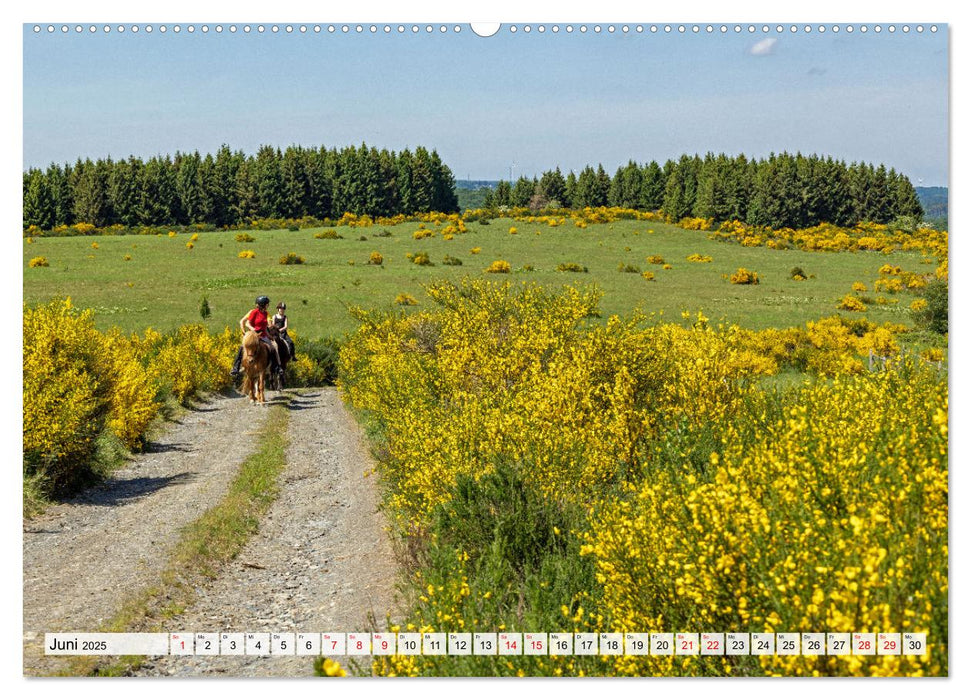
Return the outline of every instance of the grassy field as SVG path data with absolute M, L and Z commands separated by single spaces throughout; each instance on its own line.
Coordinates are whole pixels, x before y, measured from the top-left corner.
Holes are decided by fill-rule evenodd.
M 336 228 L 342 239 L 315 239 L 314 234 L 324 229 L 250 231 L 253 242 L 236 242 L 237 231 L 203 232 L 189 249 L 190 235 L 39 238 L 24 244 L 24 302 L 31 304 L 69 295 L 76 306 L 94 308 L 99 329 L 115 326 L 131 332 L 151 326 L 163 331 L 200 320 L 201 297 L 207 296 L 213 314 L 206 322 L 213 331 L 235 325 L 260 293 L 288 304 L 292 328 L 304 338 L 342 335 L 356 327 L 346 306 L 392 309 L 398 293 L 410 294 L 420 303 L 407 309 L 420 310 L 428 304 L 421 285 L 442 279 L 457 280 L 468 275 L 552 285 L 597 283 L 603 291 L 603 317 L 639 309 L 679 321 L 682 310 L 701 311 L 714 321 L 736 322 L 748 328 L 787 327 L 837 313 L 836 304 L 858 280 L 871 289 L 879 267 L 887 262 L 918 273 L 933 273 L 936 262 L 923 262 L 920 253 L 896 252 L 890 255 L 874 252 L 818 253 L 751 248 L 709 240 L 706 232 L 685 230 L 657 222 L 621 221 L 579 229 L 570 224 L 557 227 L 499 219 L 486 226 L 469 222 L 467 231 L 446 242 L 439 233 L 419 241 L 412 237 L 419 224 L 407 223 L 392 227 Z M 907 307 L 912 297 L 904 292 L 895 306 L 870 306 L 864 315 L 871 320 L 910 323 Z M 757 271 L 761 282 L 758 286 L 732 285 L 725 277 L 741 267 Z M 493 260 L 506 260 L 513 271 L 506 276 L 483 272 Z M 650 283 L 637 274 L 617 271 L 620 263 L 653 272 L 657 278 Z M 281 265 L 278 258 L 292 251 L 305 258 L 304 265 Z M 407 259 L 407 253 L 427 252 L 433 265 L 419 266 Z M 572 262 L 588 267 L 588 273 L 558 272 L 557 265 Z M 799 282 L 791 280 L 788 272 L 797 265 L 813 278 Z M 696 253 L 713 257 L 712 263 L 687 263 L 686 256 Z M 29 268 L 27 262 L 38 255 L 47 258 L 50 267 Z M 646 263 L 648 255 L 660 255 L 673 269 Z M 366 264 L 373 250 L 384 256 L 382 266 Z M 446 254 L 463 261 L 461 267 L 442 264 Z M 240 259 L 239 251 L 254 250 L 256 258 Z

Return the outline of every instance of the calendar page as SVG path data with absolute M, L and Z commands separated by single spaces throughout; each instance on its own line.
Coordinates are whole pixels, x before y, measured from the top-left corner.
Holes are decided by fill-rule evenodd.
M 949 676 L 949 24 L 945 21 L 759 21 L 726 5 L 707 21 L 652 21 L 648 5 L 609 21 L 431 21 L 288 21 L 124 22 L 77 7 L 64 17 L 39 16 L 22 24 L 23 66 L 23 672 L 24 676 L 243 677 L 763 677 Z M 945 20 L 916 6 L 897 19 Z

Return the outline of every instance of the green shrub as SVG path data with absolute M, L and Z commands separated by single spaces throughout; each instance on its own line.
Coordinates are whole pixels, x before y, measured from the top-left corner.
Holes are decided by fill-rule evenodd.
M 297 265 L 305 263 L 305 259 L 293 252 L 289 252 L 283 256 L 279 259 L 279 263 L 283 265 Z
M 310 340 L 296 339 L 295 344 L 296 353 L 300 364 L 299 369 L 289 380 L 290 384 L 294 386 L 311 386 L 334 385 L 337 378 L 337 364 L 340 347 L 340 342 L 335 339 L 326 337 Z M 308 360 L 312 368 L 305 366 Z
M 915 324 L 920 328 L 943 334 L 948 333 L 948 282 L 944 280 L 934 280 L 926 285 L 924 289 L 924 297 L 927 302 L 927 306 L 921 310 L 912 312 Z

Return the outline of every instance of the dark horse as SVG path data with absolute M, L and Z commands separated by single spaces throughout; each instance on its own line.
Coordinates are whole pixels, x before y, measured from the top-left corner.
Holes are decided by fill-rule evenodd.
M 271 340 L 276 343 L 279 353 L 280 365 L 284 372 L 279 374 L 271 372 L 269 382 L 270 388 L 277 391 L 281 391 L 285 388 L 284 383 L 286 368 L 291 358 L 288 345 L 280 335 L 278 330 L 273 324 L 266 329 Z

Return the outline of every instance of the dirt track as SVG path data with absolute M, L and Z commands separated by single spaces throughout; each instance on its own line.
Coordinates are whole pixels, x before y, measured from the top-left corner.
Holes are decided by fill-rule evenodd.
M 280 479 L 281 494 L 242 553 L 207 588 L 198 590 L 195 603 L 172 622 L 171 631 L 214 632 L 224 631 L 255 632 L 365 631 L 369 613 L 382 623 L 393 610 L 394 560 L 378 504 L 376 477 L 366 477 L 373 465 L 358 428 L 333 388 L 291 391 L 287 466 Z M 164 436 L 106 483 L 24 525 L 24 675 L 46 675 L 60 662 L 42 656 L 43 633 L 50 631 L 95 631 L 115 612 L 123 597 L 155 583 L 181 528 L 220 500 L 243 460 L 255 450 L 255 436 L 266 414 L 240 398 L 215 397 L 206 405 L 183 416 Z M 150 658 L 138 675 L 300 676 L 312 674 L 311 658 L 247 657 Z

